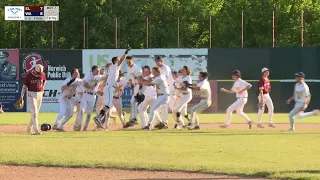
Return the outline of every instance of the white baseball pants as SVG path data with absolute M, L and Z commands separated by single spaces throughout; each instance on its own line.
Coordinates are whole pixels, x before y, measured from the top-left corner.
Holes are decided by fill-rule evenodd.
M 81 129 L 81 123 L 79 121 L 80 118 L 79 117 L 81 112 L 80 107 L 80 102 L 75 100 L 73 102 L 73 106 L 75 110 L 76 108 L 76 111 L 74 113 L 76 114 L 76 118 L 74 124 L 74 128 L 78 128 Z
M 56 126 L 58 126 L 59 124 L 60 123 L 60 125 L 59 128 L 63 128 L 63 127 L 69 120 L 72 117 L 73 113 L 74 107 L 72 103 L 71 98 L 65 97 L 60 97 L 60 111 L 56 120 L 54 124 Z M 61 123 L 60 122 L 61 120 L 63 118 L 64 116 L 64 118 Z
M 243 109 L 245 105 L 247 102 L 248 98 L 244 97 L 238 97 L 236 101 L 227 108 L 226 113 L 227 117 L 226 118 L 226 125 L 230 125 L 231 124 L 231 120 L 233 111 L 235 111 L 236 109 L 237 114 L 242 117 L 248 122 L 250 122 L 251 121 L 247 115 L 243 112 Z
M 174 98 L 172 98 L 173 96 L 168 95 L 168 102 L 161 107 L 161 109 L 159 109 L 161 113 L 161 118 L 164 123 L 168 123 L 168 114 L 170 105 L 174 103 Z
M 119 118 L 120 118 L 122 125 L 125 125 L 125 120 L 123 115 L 122 106 L 122 99 L 120 96 L 119 99 L 113 98 L 113 107 L 111 107 L 111 109 L 109 111 L 108 117 L 106 117 L 105 126 L 106 127 L 108 128 L 108 121 L 109 123 L 110 116 L 112 112 L 112 108 L 115 107 L 117 113 Z
M 114 86 L 110 85 L 107 84 L 104 88 L 103 90 L 104 94 L 104 100 L 105 106 L 108 106 L 109 108 L 110 110 L 113 105 L 113 97 L 115 89 Z
M 142 124 L 142 128 L 143 128 L 147 125 L 146 123 L 149 118 L 147 111 L 147 110 L 153 103 L 157 98 L 156 96 L 148 96 L 150 97 L 145 97 L 144 101 L 138 106 L 138 110 L 141 118 Z M 159 120 L 161 119 L 159 114 L 158 111 L 155 111 L 155 117 L 158 121 Z
M 38 121 L 38 113 L 39 113 L 42 102 L 42 100 L 43 92 L 36 92 L 28 91 L 28 100 L 30 105 L 31 119 L 29 125 L 29 126 L 32 130 L 32 126 L 33 128 L 35 133 L 37 133 L 39 132 Z
M 87 130 L 91 117 L 91 114 L 93 110 L 96 99 L 96 96 L 91 94 L 85 93 L 84 93 L 81 99 L 80 105 L 80 109 L 79 118 L 77 121 L 79 122 L 78 127 L 81 127 L 83 118 L 83 114 L 86 113 L 87 115 L 85 124 L 83 129 L 86 130 Z
M 130 103 L 131 107 L 130 120 L 135 119 L 136 119 L 137 115 L 137 102 L 134 97 L 138 92 L 139 90 L 139 85 L 135 85 L 133 90 L 133 94 L 131 98 L 131 105 Z
M 176 122 L 181 122 L 182 124 L 180 125 L 184 125 L 183 120 L 181 116 L 184 112 L 186 116 L 185 110 L 186 111 L 187 104 L 192 100 L 192 96 L 189 92 L 188 94 L 181 94 L 180 97 L 177 97 L 176 102 L 175 100 L 173 111 L 172 113 L 175 118 Z M 180 113 L 180 116 L 178 117 L 177 118 L 177 113 Z M 183 113 L 181 112 L 184 111 Z
M 304 112 L 304 108 L 305 110 L 308 106 L 307 104 L 300 102 L 296 102 L 294 108 L 290 111 L 289 116 L 290 124 L 290 128 L 294 129 L 294 124 L 295 124 L 294 120 L 301 119 L 314 115 L 314 112 L 313 111 L 309 112 Z
M 191 123 L 195 122 L 195 126 L 199 126 L 199 119 L 197 115 L 198 114 L 202 112 L 207 109 L 207 108 L 211 106 L 212 102 L 211 100 L 204 99 L 202 100 L 192 108 L 191 113 Z
M 96 105 L 96 115 L 99 115 L 100 111 L 105 105 L 104 100 L 104 96 L 102 96 L 98 95 Z
M 264 110 L 265 104 L 267 106 L 268 110 L 268 117 L 269 123 L 273 123 L 272 118 L 273 118 L 274 110 L 274 106 L 271 98 L 269 94 L 263 94 L 264 98 L 263 109 L 259 109 L 258 112 L 258 123 L 261 124 L 262 122 L 262 116 L 264 112 Z M 261 98 L 259 95 L 258 98 L 259 102 L 261 102 Z
M 169 95 L 165 94 L 163 95 L 157 97 L 157 98 L 152 104 L 150 108 L 150 112 L 149 123 L 147 123 L 151 126 L 153 125 L 156 114 L 156 110 L 157 112 L 159 108 L 160 109 L 163 106 L 168 104 L 170 99 L 169 100 Z M 160 119 L 160 122 L 166 122 L 162 120 L 164 119 Z

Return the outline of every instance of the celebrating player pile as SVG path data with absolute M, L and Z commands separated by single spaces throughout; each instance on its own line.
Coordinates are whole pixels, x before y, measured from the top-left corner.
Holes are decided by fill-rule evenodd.
M 191 77 L 191 70 L 187 65 L 183 65 L 180 69 L 172 72 L 169 66 L 165 65 L 163 58 L 159 56 L 155 58 L 156 67 L 145 66 L 141 67 L 136 64 L 133 56 L 127 56 L 131 49 L 129 47 L 121 57 L 113 57 L 110 63 L 105 64 L 105 71 L 101 72 L 99 66 L 91 66 L 91 72 L 80 78 L 79 70 L 75 68 L 71 70 L 71 76 L 66 79 L 61 86 L 62 93 L 59 100 L 60 104 L 60 112 L 57 117 L 52 129 L 57 131 L 64 132 L 64 126 L 76 111 L 76 119 L 73 128 L 75 131 L 88 130 L 92 112 L 96 103 L 96 116 L 93 118 L 96 125 L 95 130 L 108 130 L 112 109 L 117 113 L 124 129 L 135 126 L 138 122 L 137 112 L 139 113 L 141 121 L 141 129 L 145 130 L 160 129 L 168 129 L 168 108 L 171 108 L 174 121 L 174 129 L 186 128 L 190 130 L 196 130 L 200 129 L 199 119 L 197 115 L 211 106 L 212 102 L 211 88 L 208 80 L 209 74 L 206 72 L 199 72 L 198 83 L 193 85 Z M 26 91 L 28 92 L 31 114 L 31 119 L 27 131 L 37 135 L 41 134 L 38 127 L 38 115 L 41 104 L 46 78 L 42 65 L 36 65 L 34 69 L 30 70 L 25 78 L 23 87 L 21 92 L 21 96 L 14 106 L 19 109 L 24 106 L 23 98 Z M 253 121 L 242 111 L 248 100 L 248 90 L 253 86 L 241 78 L 242 73 L 238 70 L 233 70 L 232 77 L 234 84 L 230 90 L 223 88 L 219 89 L 223 92 L 236 95 L 236 101 L 227 108 L 226 113 L 226 119 L 225 124 L 220 127 L 225 128 L 230 126 L 233 111 L 236 111 L 247 123 L 251 130 Z M 290 132 L 295 130 L 294 124 L 295 120 L 314 115 L 318 115 L 320 111 L 316 110 L 309 112 L 304 112 L 310 102 L 311 98 L 308 85 L 304 81 L 305 75 L 301 72 L 295 74 L 297 82 L 294 89 L 294 94 L 287 101 L 288 105 L 293 99 L 295 102 L 295 106 L 289 114 L 290 126 Z M 273 114 L 274 110 L 273 103 L 270 96 L 271 87 L 269 78 L 270 70 L 265 67 L 261 71 L 262 76 L 258 83 L 257 91 L 259 104 L 258 105 L 258 117 L 257 128 L 265 128 L 262 124 L 262 116 L 266 105 L 268 109 L 268 127 L 275 128 L 273 121 Z M 122 110 L 122 96 L 126 86 L 131 86 L 132 93 L 130 118 L 128 122 L 125 121 L 125 114 Z M 187 108 L 188 104 L 193 98 L 193 93 L 198 93 L 201 99 L 197 104 L 190 107 L 191 118 L 189 119 Z M 127 60 L 127 64 L 129 69 L 129 79 L 124 78 L 125 73 L 121 72 L 120 68 L 124 60 Z M 85 123 L 82 129 L 83 114 L 86 113 Z M 183 117 L 188 120 L 186 126 Z M 148 108 L 150 112 L 148 116 Z

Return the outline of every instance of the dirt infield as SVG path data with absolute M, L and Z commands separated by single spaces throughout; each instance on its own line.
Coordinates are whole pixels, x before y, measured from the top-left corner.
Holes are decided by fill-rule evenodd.
M 176 172 L 152 171 L 121 170 L 113 169 L 91 168 L 72 168 L 50 167 L 42 167 L 20 166 L 0 166 L 0 180 L 15 180 L 19 179 L 28 180 L 44 179 L 49 180 L 65 179 L 72 180 L 102 180 L 100 179 L 106 180 L 111 179 L 113 180 L 118 179 L 137 180 L 141 179 L 166 180 L 188 179 L 189 180 L 208 180 L 212 179 L 227 180 L 225 179 L 232 180 L 232 179 L 237 180 L 249 179 L 256 180 L 263 180 L 258 178 L 252 178 L 232 176 L 209 174 L 192 173 Z
M 0 132 L 11 133 L 17 133 L 26 132 L 28 126 L 24 125 L 0 125 Z M 296 130 L 320 130 L 320 124 L 296 124 Z M 265 125 L 265 128 L 261 129 L 262 128 L 257 128 L 255 124 L 252 127 L 252 129 L 255 129 L 263 131 L 266 130 L 281 130 L 286 131 L 290 128 L 288 124 L 278 124 L 277 123 L 276 128 L 270 128 Z M 219 124 L 201 124 L 201 129 L 221 129 Z M 233 124 L 227 129 L 248 129 L 248 125 L 244 124 Z M 117 130 L 121 129 L 121 125 L 111 125 L 108 130 Z M 66 131 L 73 131 L 72 126 L 73 125 L 66 125 L 65 128 Z M 94 129 L 95 125 L 90 125 L 88 129 L 90 130 L 90 131 Z M 138 129 L 142 127 L 140 125 L 136 125 L 133 129 Z M 49 131 L 45 133 L 55 132 L 53 131 Z M 169 128 L 173 128 L 172 124 Z

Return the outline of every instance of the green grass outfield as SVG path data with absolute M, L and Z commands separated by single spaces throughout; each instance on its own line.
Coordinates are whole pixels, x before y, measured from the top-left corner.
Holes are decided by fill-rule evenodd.
M 266 130 L 262 131 L 256 130 L 217 129 L 194 131 L 168 129 L 161 131 L 146 131 L 129 130 L 125 131 L 91 132 L 46 133 L 42 136 L 32 136 L 25 133 L 0 133 L 0 164 L 12 164 L 79 167 L 107 167 L 127 169 L 164 170 L 175 171 L 211 172 L 235 175 L 246 175 L 271 178 L 298 179 L 320 179 L 320 131 L 302 131 L 290 132 L 278 130 Z M 28 113 L 8 113 L 1 115 L 0 124 L 27 124 L 30 116 Z M 201 122 L 224 122 L 224 115 L 220 114 L 200 115 Z M 57 113 L 40 113 L 41 122 L 53 122 Z M 275 122 L 287 123 L 287 114 L 275 114 Z M 319 117 L 312 117 L 300 122 L 303 123 L 320 123 Z M 239 117 L 234 116 L 234 123 L 244 123 Z M 253 118 L 257 116 L 253 114 L 249 114 Z

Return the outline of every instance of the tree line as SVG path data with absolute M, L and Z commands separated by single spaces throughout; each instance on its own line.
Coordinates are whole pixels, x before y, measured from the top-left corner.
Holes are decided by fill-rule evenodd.
M 320 0 L 315 0 L 0 0 L 0 48 L 20 48 L 20 24 L 21 26 L 21 48 L 35 48 L 48 49 L 52 48 L 52 25 L 53 27 L 53 45 L 55 49 L 82 49 L 87 41 L 86 48 L 95 49 L 116 48 L 115 18 L 118 18 L 117 37 L 118 48 L 125 48 L 129 43 L 132 48 L 147 48 L 147 16 L 148 18 L 148 48 L 155 48 L 209 48 L 211 43 L 212 47 L 223 48 L 242 47 L 242 34 L 244 47 L 250 47 L 261 48 L 272 47 L 273 41 L 273 11 L 275 16 L 275 47 L 301 46 L 301 31 L 304 31 L 304 46 L 320 46 Z M 12 5 L 33 6 L 39 5 L 48 6 L 60 6 L 60 20 L 56 22 L 30 22 L 5 21 L 4 7 Z M 83 31 L 84 17 L 88 20 L 87 32 Z M 303 29 L 300 21 L 303 13 Z M 84 41 L 84 34 L 88 35 L 86 41 Z M 242 23 L 242 11 L 243 13 L 243 26 Z M 210 42 L 210 33 L 212 38 Z

